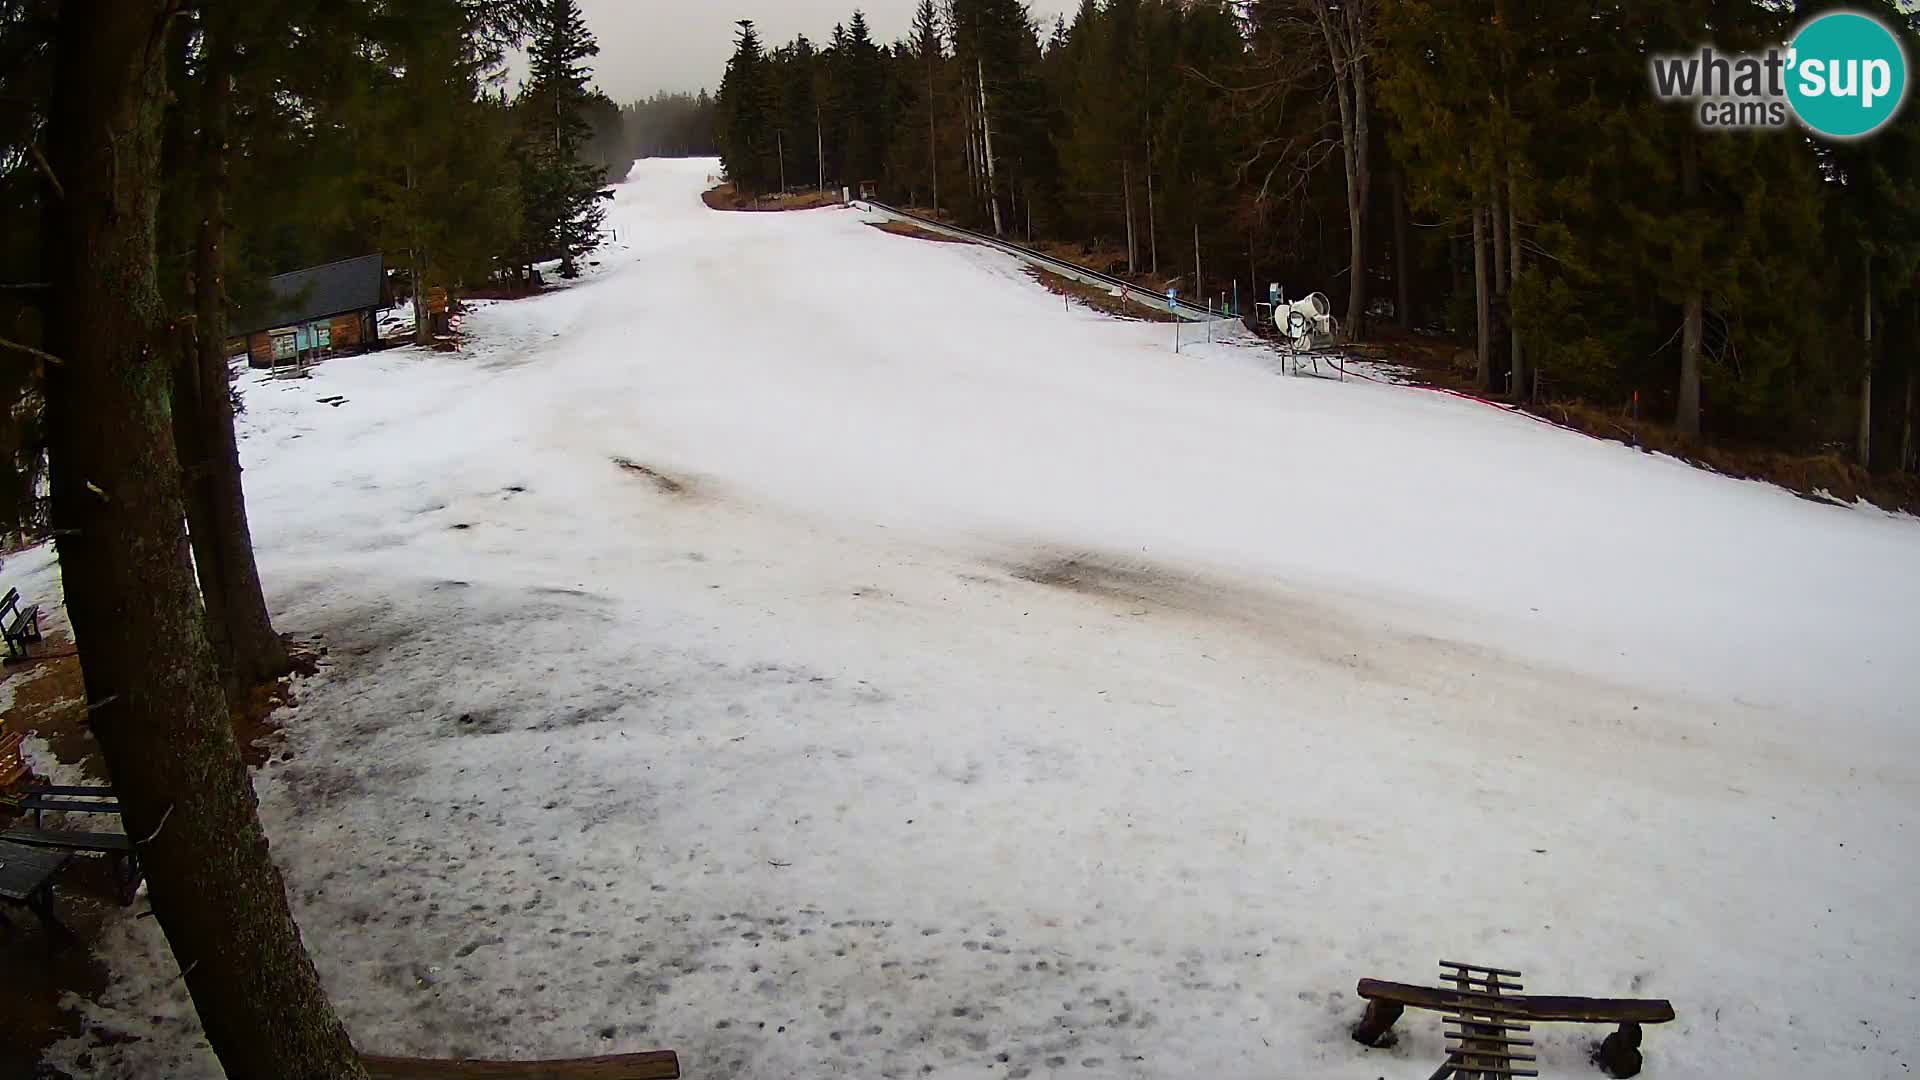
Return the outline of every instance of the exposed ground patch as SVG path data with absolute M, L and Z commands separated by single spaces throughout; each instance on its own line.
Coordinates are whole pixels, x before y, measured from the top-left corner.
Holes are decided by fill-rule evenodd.
M 672 476 L 622 456 L 610 459 L 621 469 L 645 478 L 664 494 L 675 495 L 686 495 L 689 490 L 689 484 Z
M 966 240 L 925 229 L 907 222 L 895 221 L 869 222 L 869 226 L 883 232 L 895 235 L 941 243 L 966 244 Z
M 1171 322 L 1176 316 L 1152 306 L 1152 295 L 1143 290 L 1136 291 L 1129 299 L 1117 296 L 1104 287 L 1091 285 L 1034 267 L 1029 267 L 1025 270 L 1034 280 L 1053 293 L 1066 296 L 1086 306 L 1116 317 L 1132 321 Z
M 815 209 L 839 204 L 839 195 L 833 192 L 813 192 L 774 194 L 751 197 L 741 195 L 731 183 L 725 183 L 703 193 L 702 199 L 709 208 L 721 211 L 750 212 L 773 212 Z

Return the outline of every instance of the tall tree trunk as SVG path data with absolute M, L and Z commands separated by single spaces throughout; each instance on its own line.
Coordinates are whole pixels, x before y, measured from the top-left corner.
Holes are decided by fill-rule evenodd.
M 1152 142 L 1150 136 L 1146 142 L 1146 188 L 1148 208 L 1148 230 L 1151 272 L 1156 278 L 1159 274 L 1157 251 L 1157 236 L 1155 194 L 1153 184 L 1153 161 Z
M 1503 299 L 1507 294 L 1509 285 L 1508 274 L 1509 263 L 1508 224 L 1504 187 L 1497 178 L 1490 186 L 1491 204 L 1494 282 L 1494 294 L 1497 299 Z
M 983 59 L 975 58 L 979 86 L 982 139 L 987 191 L 995 237 L 1005 236 L 997 186 L 996 167 L 992 141 L 991 115 L 984 80 Z
M 1691 440 L 1699 439 L 1701 431 L 1700 406 L 1700 355 L 1703 333 L 1704 291 L 1700 283 L 1694 282 L 1686 290 L 1684 297 L 1680 380 L 1676 424 L 1683 436 Z M 1694 206 L 1699 188 L 1697 149 L 1693 136 L 1689 133 L 1682 145 L 1682 179 L 1684 204 L 1690 209 Z
M 1507 308 L 1509 253 L 1507 231 L 1508 221 L 1505 209 L 1505 197 L 1502 183 L 1497 178 L 1489 185 L 1493 286 L 1493 345 L 1497 347 L 1498 342 L 1509 330 L 1510 317 Z M 1518 393 L 1509 373 L 1506 389 L 1510 394 Z
M 424 262 L 418 237 L 417 210 L 412 209 L 414 199 L 410 196 L 415 187 L 413 167 L 409 159 L 406 168 L 410 212 L 414 213 L 416 220 L 410 226 L 410 236 L 413 241 L 408 250 L 410 267 L 413 307 L 415 320 L 414 337 L 416 345 L 429 348 L 433 342 L 430 313 L 426 285 L 424 279 Z
M 409 255 L 412 278 L 413 306 L 415 321 L 414 333 L 415 345 L 429 348 L 433 343 L 430 308 L 427 288 L 423 276 L 423 261 L 417 249 L 409 249 Z
M 1131 276 L 1137 273 L 1137 245 L 1130 173 L 1130 162 L 1123 158 L 1123 207 L 1126 219 L 1125 224 L 1128 265 L 1128 272 Z
M 1410 251 L 1408 241 L 1404 170 L 1396 169 L 1393 176 L 1393 219 L 1396 298 L 1396 321 L 1402 329 L 1411 329 L 1414 323 L 1410 299 Z
M 1704 298 L 1702 290 L 1696 286 L 1689 290 L 1683 304 L 1683 319 L 1681 353 L 1681 375 L 1676 423 L 1683 437 L 1696 441 L 1701 435 L 1700 403 L 1700 356 L 1702 347 Z
M 927 93 L 929 120 L 930 173 L 932 189 L 932 207 L 935 217 L 939 217 L 940 207 L 939 191 L 938 136 L 935 95 L 935 78 L 937 58 L 934 51 L 930 49 L 927 54 Z
M 1473 266 L 1476 306 L 1476 378 L 1481 390 L 1492 390 L 1491 346 L 1491 318 L 1489 290 L 1489 272 L 1486 241 L 1487 210 L 1477 199 L 1473 208 L 1472 244 L 1473 248 Z
M 1508 196 L 1506 203 L 1508 241 L 1511 263 L 1506 309 L 1511 356 L 1511 379 L 1513 396 L 1516 402 L 1527 402 L 1532 400 L 1531 388 L 1528 383 L 1522 342 L 1514 317 L 1513 295 L 1518 286 L 1522 267 L 1522 247 L 1516 211 L 1517 184 L 1508 170 Z
M 1870 253 L 1865 259 L 1863 299 L 1863 347 L 1864 359 L 1861 386 L 1857 453 L 1860 465 L 1864 468 L 1871 469 L 1872 405 L 1872 383 L 1874 362 L 1873 339 L 1873 298 L 1872 257 Z
M 1316 12 L 1329 51 L 1341 121 L 1343 160 L 1345 168 L 1350 236 L 1349 296 L 1346 323 L 1348 340 L 1359 340 L 1363 335 L 1367 294 L 1366 231 L 1370 190 L 1370 144 L 1366 74 L 1365 29 L 1359 22 L 1366 16 L 1357 10 L 1360 5 L 1336 5 L 1317 3 Z
M 1206 293 L 1202 269 L 1201 252 L 1201 236 L 1199 223 L 1196 219 L 1194 230 L 1195 260 L 1195 294 L 1196 302 L 1206 303 Z
M 64 191 L 46 190 L 44 253 L 50 276 L 47 348 L 65 362 L 47 367 L 46 390 L 54 518 L 69 619 L 79 645 L 90 721 L 142 859 L 152 907 L 198 1010 L 209 1042 L 229 1076 L 325 1080 L 365 1077 L 365 1070 L 326 997 L 291 916 L 281 875 L 270 857 L 204 633 L 181 514 L 180 472 L 169 421 L 170 353 L 185 330 L 165 321 L 156 284 L 155 222 L 159 124 L 166 93 L 162 43 L 175 5 L 168 0 L 119 0 L 108 5 L 66 4 L 59 13 L 48 137 L 51 167 Z
M 225 344 L 226 311 L 224 287 L 228 123 L 232 50 L 214 10 L 203 18 L 202 52 L 204 59 L 200 148 L 202 215 L 195 255 L 194 296 L 198 348 L 179 350 L 186 361 L 174 391 L 174 425 L 177 446 L 184 469 L 187 517 L 211 645 L 230 697 L 290 670 L 287 648 L 275 632 L 263 594 L 248 523 L 229 384 Z
M 1906 376 L 1906 384 L 1901 443 L 1900 468 L 1905 471 L 1912 471 L 1914 467 L 1914 373 L 1910 366 Z

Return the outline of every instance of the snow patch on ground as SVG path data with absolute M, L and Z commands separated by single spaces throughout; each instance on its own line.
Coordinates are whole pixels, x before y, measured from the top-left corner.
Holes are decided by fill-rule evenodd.
M 22 745 L 23 756 L 33 773 L 52 785 L 61 786 L 81 786 L 96 785 L 104 782 L 81 763 L 70 763 L 60 760 L 45 739 L 30 735 L 25 738 Z M 54 820 L 71 817 L 84 820 L 94 815 L 55 815 Z M 15 682 L 10 679 L 7 685 L 12 686 Z
M 697 198 L 710 163 L 645 163 L 620 187 L 601 267 L 553 294 L 473 311 L 458 355 L 403 349 L 322 363 L 309 381 L 246 380 L 242 428 L 254 532 L 278 624 L 326 643 L 329 662 L 286 711 L 284 751 L 257 774 L 261 810 L 308 946 L 350 1030 L 369 1052 L 511 1058 L 676 1048 L 690 1076 L 1426 1076 L 1446 1053 L 1436 1017 L 1410 1013 L 1390 1051 L 1352 1044 L 1357 977 L 1429 981 L 1440 957 L 1523 968 L 1539 992 L 1671 997 L 1680 1019 L 1647 1032 L 1648 1076 L 1902 1076 L 1919 1056 L 1920 938 L 1908 913 L 1920 788 L 1919 673 L 1911 617 L 1920 607 L 1920 533 L 1911 521 L 1821 506 L 1442 395 L 1368 382 L 1275 377 L 1253 349 L 1202 345 L 1174 356 L 1166 329 L 1065 308 L 1002 255 L 961 245 L 899 244 L 838 209 L 771 215 L 709 213 Z M 216 1076 L 152 920 L 127 920 L 102 950 L 117 980 L 88 1023 L 141 1041 L 65 1043 L 52 1060 L 99 1076 Z M 1596 1030 L 1544 1029 L 1543 1073 L 1581 1076 Z

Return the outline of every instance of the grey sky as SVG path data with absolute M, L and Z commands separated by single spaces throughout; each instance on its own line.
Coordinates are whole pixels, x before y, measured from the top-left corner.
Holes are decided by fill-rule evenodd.
M 580 6 L 602 50 L 594 63 L 596 84 L 618 103 L 649 95 L 657 90 L 688 91 L 717 88 L 733 45 L 735 21 L 751 18 L 769 47 L 787 42 L 802 31 L 815 41 L 826 39 L 835 23 L 847 21 L 856 7 L 864 10 L 877 40 L 887 44 L 905 35 L 918 0 L 580 0 Z M 1058 14 L 1077 8 L 1077 0 L 1030 0 L 1029 7 L 1049 27 Z

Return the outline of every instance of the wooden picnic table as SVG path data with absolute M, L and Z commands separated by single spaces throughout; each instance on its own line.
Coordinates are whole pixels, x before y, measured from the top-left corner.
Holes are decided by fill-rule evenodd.
M 0 900 L 32 910 L 54 932 L 69 939 L 75 936 L 57 917 L 53 909 L 53 880 L 72 858 L 71 852 L 0 841 Z M 4 912 L 0 912 L 0 922 L 10 923 Z

